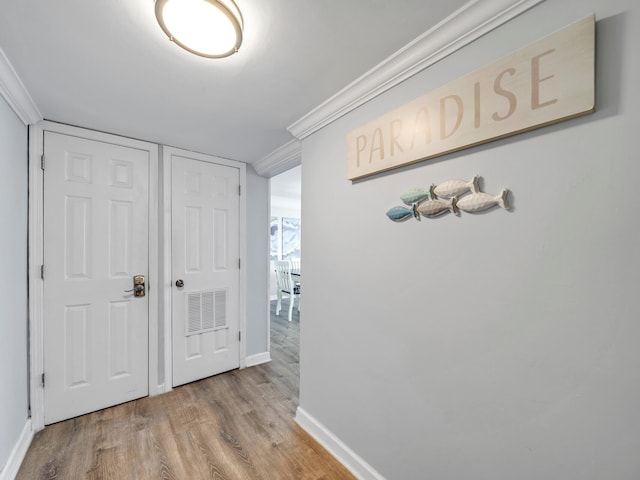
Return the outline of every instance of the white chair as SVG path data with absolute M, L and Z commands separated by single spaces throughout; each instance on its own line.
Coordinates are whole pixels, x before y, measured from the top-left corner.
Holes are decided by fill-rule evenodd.
M 291 323 L 294 303 L 296 298 L 298 299 L 298 310 L 299 312 L 300 290 L 300 285 L 293 282 L 291 274 L 291 265 L 289 261 L 275 261 L 275 269 L 277 284 L 277 296 L 276 315 L 279 315 L 281 308 L 281 302 L 283 294 L 289 295 L 289 306 L 288 319 Z
M 299 274 L 300 274 L 300 259 L 298 258 L 292 258 L 294 259 L 290 259 L 292 272 Z

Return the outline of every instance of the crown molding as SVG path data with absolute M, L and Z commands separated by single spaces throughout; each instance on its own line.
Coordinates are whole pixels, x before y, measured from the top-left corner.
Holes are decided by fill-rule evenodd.
M 43 119 L 42 115 L 17 73 L 0 47 L 0 95 L 4 98 L 20 119 L 26 125 L 35 124 Z
M 297 166 L 301 164 L 301 144 L 299 140 L 293 139 L 252 164 L 258 175 L 269 178 Z
M 295 137 L 301 140 L 421 71 L 545 0 L 473 0 L 468 3 L 357 79 L 288 127 L 289 132 Z

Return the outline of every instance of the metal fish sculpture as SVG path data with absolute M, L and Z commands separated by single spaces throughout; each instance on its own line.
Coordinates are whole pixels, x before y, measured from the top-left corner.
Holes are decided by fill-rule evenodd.
M 456 205 L 456 198 L 454 197 L 447 201 L 432 199 L 424 202 L 417 206 L 417 211 L 421 214 L 427 217 L 435 217 L 439 216 L 448 211 L 454 214 L 458 213 L 457 212 Z
M 473 213 L 485 210 L 493 207 L 497 205 L 504 209 L 508 209 L 507 198 L 508 190 L 504 189 L 496 196 L 485 193 L 473 193 L 457 200 L 456 207 L 461 210 L 469 213 Z
M 431 198 L 446 198 L 459 197 L 468 192 L 475 193 L 479 193 L 478 177 L 476 174 L 470 181 L 458 180 L 449 180 L 437 185 L 431 185 Z
M 418 203 L 427 199 L 430 197 L 430 189 L 426 189 L 417 187 L 407 191 L 400 196 L 400 199 L 407 205 L 413 205 L 414 203 Z
M 401 221 L 406 219 L 412 216 L 418 220 L 418 214 L 416 210 L 416 206 L 415 204 L 410 207 L 398 206 L 393 207 L 386 212 L 386 214 L 391 220 L 396 221 Z

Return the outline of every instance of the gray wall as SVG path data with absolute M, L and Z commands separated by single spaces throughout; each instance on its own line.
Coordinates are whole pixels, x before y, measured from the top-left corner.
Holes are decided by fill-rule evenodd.
M 640 35 L 640 4 L 635 0 L 549 0 L 304 140 L 303 145 L 302 205 L 305 282 L 304 315 L 301 325 L 301 406 L 388 479 L 489 480 L 591 479 L 628 480 L 640 478 L 640 324 L 638 292 L 640 285 L 640 133 L 639 57 Z M 597 19 L 597 113 L 588 116 L 467 150 L 351 184 L 346 178 L 345 136 L 351 129 L 594 12 Z M 466 179 L 481 174 L 483 191 L 496 193 L 505 186 L 512 191 L 513 212 L 496 209 L 483 214 L 393 223 L 384 214 L 406 189 L 455 178 Z
M 3 468 L 26 423 L 28 414 L 27 365 L 27 213 L 28 197 L 27 163 L 28 156 L 27 129 L 0 95 L 0 272 L 0 466 L 0 470 Z
M 268 338 L 268 286 L 269 238 L 269 188 L 268 179 L 258 176 L 254 169 L 251 165 L 247 165 L 247 264 L 246 268 L 247 278 L 247 308 L 246 312 L 247 320 L 247 331 L 246 356 L 263 353 L 269 351 Z

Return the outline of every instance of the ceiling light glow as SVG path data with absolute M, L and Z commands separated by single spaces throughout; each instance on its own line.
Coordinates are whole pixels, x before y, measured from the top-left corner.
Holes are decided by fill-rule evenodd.
M 210 58 L 222 58 L 237 52 L 242 42 L 243 22 L 242 16 L 237 6 L 233 0 L 155 0 L 155 11 L 156 17 L 162 29 L 171 40 L 184 49 L 197 55 Z

